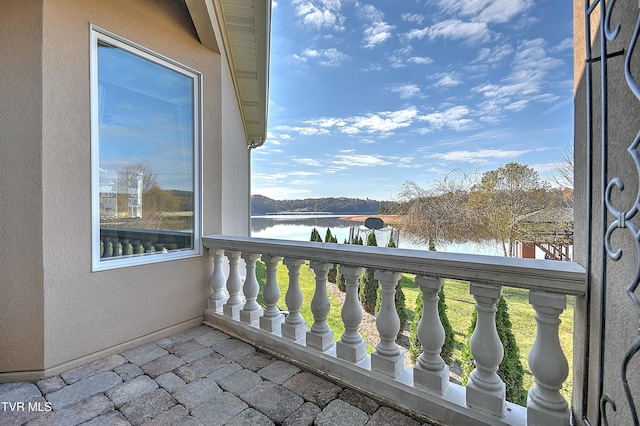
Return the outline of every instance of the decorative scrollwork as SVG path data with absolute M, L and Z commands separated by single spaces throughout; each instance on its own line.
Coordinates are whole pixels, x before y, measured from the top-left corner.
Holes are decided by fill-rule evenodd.
M 627 229 L 635 243 L 638 256 L 640 256 L 640 232 L 632 221 L 637 215 L 640 208 L 640 184 L 633 204 L 628 210 L 622 211 L 615 207 L 611 197 L 614 189 L 620 192 L 624 191 L 625 187 L 623 180 L 619 177 L 614 177 L 608 183 L 603 195 L 607 212 L 612 215 L 614 219 L 607 227 L 604 237 L 604 247 L 608 256 L 614 261 L 620 260 L 624 251 L 620 248 L 614 250 L 611 245 L 611 240 L 614 230 Z M 623 357 L 621 364 L 621 379 L 625 395 L 629 405 L 634 425 L 639 425 L 635 403 L 628 381 L 628 367 L 630 362 L 640 351 L 640 336 L 638 336 Z M 631 68 L 631 61 L 640 32 L 640 13 L 626 53 L 624 68 L 625 79 L 630 90 L 640 102 L 640 89 L 633 75 Z M 611 16 L 616 0 L 609 0 L 604 18 L 601 22 L 602 30 L 608 41 L 614 41 L 619 34 L 621 29 L 621 23 L 611 29 Z M 635 276 L 626 288 L 626 292 L 632 303 L 640 320 L 640 301 L 635 291 L 640 287 L 640 261 Z M 607 410 L 608 405 L 615 413 L 616 409 L 616 404 L 611 394 L 603 393 L 600 400 L 600 411 L 604 425 L 608 425 Z M 638 150 L 640 143 L 640 131 L 627 150 L 635 163 L 640 183 L 640 154 Z M 603 78 L 602 85 L 606 85 L 606 51 L 602 53 Z M 607 100 L 603 97 L 602 102 L 603 115 L 607 113 Z M 603 135 L 603 151 L 607 148 L 606 135 Z
M 603 422 L 604 426 L 608 426 L 609 424 L 607 416 L 607 412 L 606 408 L 609 404 L 614 412 L 618 409 L 617 408 L 615 402 L 611 397 L 610 395 L 605 393 L 602 397 L 600 403 L 600 408 L 601 412 L 603 415 Z

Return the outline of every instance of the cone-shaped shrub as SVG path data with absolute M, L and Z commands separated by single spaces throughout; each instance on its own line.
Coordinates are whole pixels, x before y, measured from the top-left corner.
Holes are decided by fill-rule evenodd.
M 334 264 L 330 270 L 328 272 L 328 281 L 335 284 L 337 281 L 338 268 L 338 264 Z M 333 236 L 329 228 L 328 227 L 325 236 L 325 242 L 330 243 L 337 243 L 337 237 Z
M 310 241 L 315 242 L 322 242 L 322 239 L 319 233 L 315 227 L 312 230 L 311 234 Z
M 374 277 L 375 268 L 365 268 L 365 271 L 361 279 L 359 297 L 361 303 L 364 310 L 371 314 L 375 314 L 378 297 L 378 292 L 379 282 Z M 367 239 L 367 246 L 378 246 L 374 232 L 371 232 Z
M 445 363 L 449 364 L 452 360 L 455 343 L 455 335 L 447 316 L 446 312 L 447 308 L 446 305 L 444 288 L 442 288 L 439 294 L 438 308 L 440 320 L 443 326 L 445 333 L 445 340 L 441 352 L 441 356 Z M 414 364 L 422 352 L 422 347 L 418 337 L 418 325 L 423 312 L 423 303 L 421 293 L 416 299 L 416 307 L 414 319 L 410 327 L 410 358 Z
M 504 347 L 504 356 L 497 373 L 505 383 L 506 387 L 506 400 L 512 402 L 526 407 L 527 393 L 524 388 L 523 381 L 524 370 L 520 360 L 519 348 L 512 331 L 512 325 L 509 317 L 507 301 L 501 296 L 497 304 L 496 321 L 496 327 L 498 335 Z M 468 340 L 463 347 L 461 365 L 463 371 L 462 376 L 463 383 L 466 385 L 470 374 L 474 367 Z M 477 319 L 477 312 L 474 310 L 471 324 L 468 335 L 471 336 L 475 327 Z

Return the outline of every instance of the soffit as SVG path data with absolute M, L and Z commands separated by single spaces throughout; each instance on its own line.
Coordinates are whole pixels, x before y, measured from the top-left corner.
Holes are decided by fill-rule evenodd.
M 266 139 L 268 104 L 270 40 L 271 20 L 271 0 L 210 0 L 186 0 L 200 39 L 201 43 L 219 53 L 221 47 L 216 40 L 214 26 L 210 25 L 213 18 L 218 20 L 222 41 L 228 60 L 236 94 L 239 101 L 248 144 L 253 147 L 261 145 Z

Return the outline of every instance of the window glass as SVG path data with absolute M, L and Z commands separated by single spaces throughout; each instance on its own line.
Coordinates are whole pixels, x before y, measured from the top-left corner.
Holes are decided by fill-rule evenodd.
M 199 225 L 199 156 L 200 75 L 196 72 L 115 36 L 92 28 L 92 159 L 94 234 L 93 249 L 93 270 L 173 259 L 200 254 Z

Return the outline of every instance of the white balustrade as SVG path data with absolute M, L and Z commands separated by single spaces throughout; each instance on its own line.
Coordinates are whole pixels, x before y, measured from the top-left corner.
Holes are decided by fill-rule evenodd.
M 225 292 L 226 277 L 224 273 L 223 266 L 225 251 L 222 249 L 209 249 L 210 254 L 213 256 L 213 271 L 210 280 L 211 291 L 207 303 L 207 308 L 221 314 L 223 311 L 223 305 L 227 302 L 228 296 Z
M 262 255 L 262 260 L 265 264 L 266 268 L 266 281 L 263 295 L 266 307 L 264 315 L 260 317 L 259 323 L 261 328 L 270 332 L 275 332 L 279 330 L 282 322 L 284 321 L 284 315 L 279 309 L 277 305 L 280 299 L 280 290 L 278 284 L 276 275 L 277 271 L 277 266 L 282 258 L 281 256 Z
M 400 320 L 395 305 L 395 298 L 396 286 L 401 276 L 399 272 L 383 271 L 376 270 L 373 277 L 380 282 L 382 288 L 380 293 L 381 299 L 380 308 L 376 320 L 376 326 L 380 336 L 380 340 L 371 356 L 371 365 L 372 369 L 383 373 L 393 377 L 398 377 L 402 371 L 404 366 L 404 354 L 399 350 L 398 346 L 395 342 L 400 328 Z
M 439 293 L 442 286 L 441 280 L 424 276 L 415 276 L 415 282 L 420 288 L 422 293 L 423 309 L 422 316 L 419 320 L 417 332 L 419 340 L 423 350 L 413 370 L 415 384 L 436 392 L 443 395 L 449 385 L 449 366 L 445 364 L 440 354 L 445 340 L 445 331 L 440 319 L 438 309 Z
M 240 320 L 244 322 L 251 323 L 257 322 L 263 314 L 263 309 L 257 302 L 257 297 L 259 293 L 259 284 L 256 277 L 256 262 L 260 255 L 250 253 L 244 254 L 243 252 L 242 257 L 245 261 L 247 274 L 243 288 L 244 295 L 246 301 L 243 307 L 240 311 Z
M 289 285 L 286 293 L 285 300 L 289 313 L 286 317 L 285 321 L 281 326 L 282 337 L 283 336 L 296 341 L 300 339 L 304 336 L 307 329 L 307 324 L 300 313 L 303 301 L 303 295 L 300 288 L 299 278 L 300 268 L 303 263 L 304 265 L 304 260 L 293 258 L 284 258 L 283 263 L 287 266 L 289 273 Z
M 502 287 L 479 284 L 471 282 L 470 291 L 476 301 L 477 322 L 470 340 L 470 349 L 474 360 L 475 368 L 470 374 L 466 390 L 466 401 L 469 406 L 483 410 L 498 416 L 502 416 L 504 411 L 506 390 L 504 382 L 500 378 L 497 373 L 498 368 L 503 358 L 504 350 L 496 329 L 495 316 L 497 310 L 496 305 L 502 293 Z
M 570 409 L 559 391 L 568 375 L 568 364 L 559 342 L 559 316 L 566 307 L 566 295 L 584 295 L 584 268 L 568 262 L 542 262 L 523 259 L 508 259 L 373 247 L 257 239 L 242 237 L 211 236 L 203 238 L 214 262 L 204 322 L 272 352 L 372 393 L 410 410 L 418 410 L 444 424 L 478 424 L 566 426 L 570 424 Z M 502 292 L 502 285 L 528 289 L 530 302 L 536 311 L 537 335 L 528 358 L 535 383 L 529 394 L 526 408 L 505 401 L 505 385 L 496 373 L 504 355 L 495 324 L 496 305 Z M 438 295 L 444 280 L 432 277 L 471 281 L 470 291 L 476 301 L 477 324 L 470 340 L 470 347 L 475 365 L 466 388 L 449 381 L 449 368 L 442 359 L 441 352 L 445 336 L 438 312 Z M 413 368 L 404 368 L 404 356 L 396 343 L 400 322 L 395 306 L 395 292 L 401 274 L 398 270 L 414 275 L 421 292 L 423 313 L 417 330 L 422 352 Z M 358 299 L 358 281 L 365 268 L 375 268 L 375 278 L 381 282 L 381 301 L 376 320 L 379 342 L 371 356 L 367 355 L 367 343 L 359 333 L 364 312 Z M 341 315 L 345 330 L 333 349 L 334 334 L 327 322 L 331 304 L 327 290 L 327 274 L 332 263 L 340 263 L 346 289 Z M 315 275 L 315 292 L 312 300 L 304 301 L 299 278 L 301 267 L 307 260 Z M 288 269 L 288 285 L 284 299 L 288 312 L 282 313 L 278 307 L 282 297 L 276 276 L 280 260 Z M 266 267 L 266 283 L 263 291 L 264 309 L 257 303 L 259 288 L 255 272 L 259 252 Z M 301 312 L 304 303 L 310 306 L 314 322 L 309 330 Z M 241 256 L 246 266 L 246 280 L 243 287 L 239 266 Z M 229 271 L 225 287 L 224 256 L 229 260 Z
M 366 342 L 362 337 L 358 330 L 362 319 L 362 309 L 359 302 L 358 295 L 358 280 L 363 273 L 365 268 L 341 265 L 340 272 L 344 277 L 346 290 L 345 299 L 341 312 L 341 316 L 345 327 L 345 331 L 336 345 L 336 353 L 338 357 L 352 363 L 360 362 L 366 355 Z
M 314 318 L 314 322 L 306 335 L 306 345 L 324 352 L 334 345 L 334 333 L 328 325 L 326 320 L 330 310 L 330 302 L 327 293 L 327 277 L 329 270 L 333 265 L 328 263 L 314 262 L 310 262 L 310 268 L 314 271 L 316 283 L 314 295 L 311 304 L 311 308 Z
M 566 295 L 538 291 L 530 291 L 529 300 L 536 312 L 535 317 L 537 324 L 536 338 L 528 356 L 528 362 L 536 383 L 528 393 L 527 412 L 529 425 L 552 426 L 564 426 L 570 424 L 570 412 L 568 404 L 560 392 L 563 383 L 568 376 L 569 369 L 567 360 L 561 348 L 558 334 L 560 321 L 559 317 L 566 307 Z
M 239 319 L 239 313 L 244 301 L 241 296 L 242 286 L 242 282 L 239 271 L 239 260 L 241 253 L 240 251 L 230 251 L 226 253 L 229 263 L 229 275 L 227 279 L 227 288 L 229 295 L 227 302 L 223 306 L 223 314 L 234 319 Z

